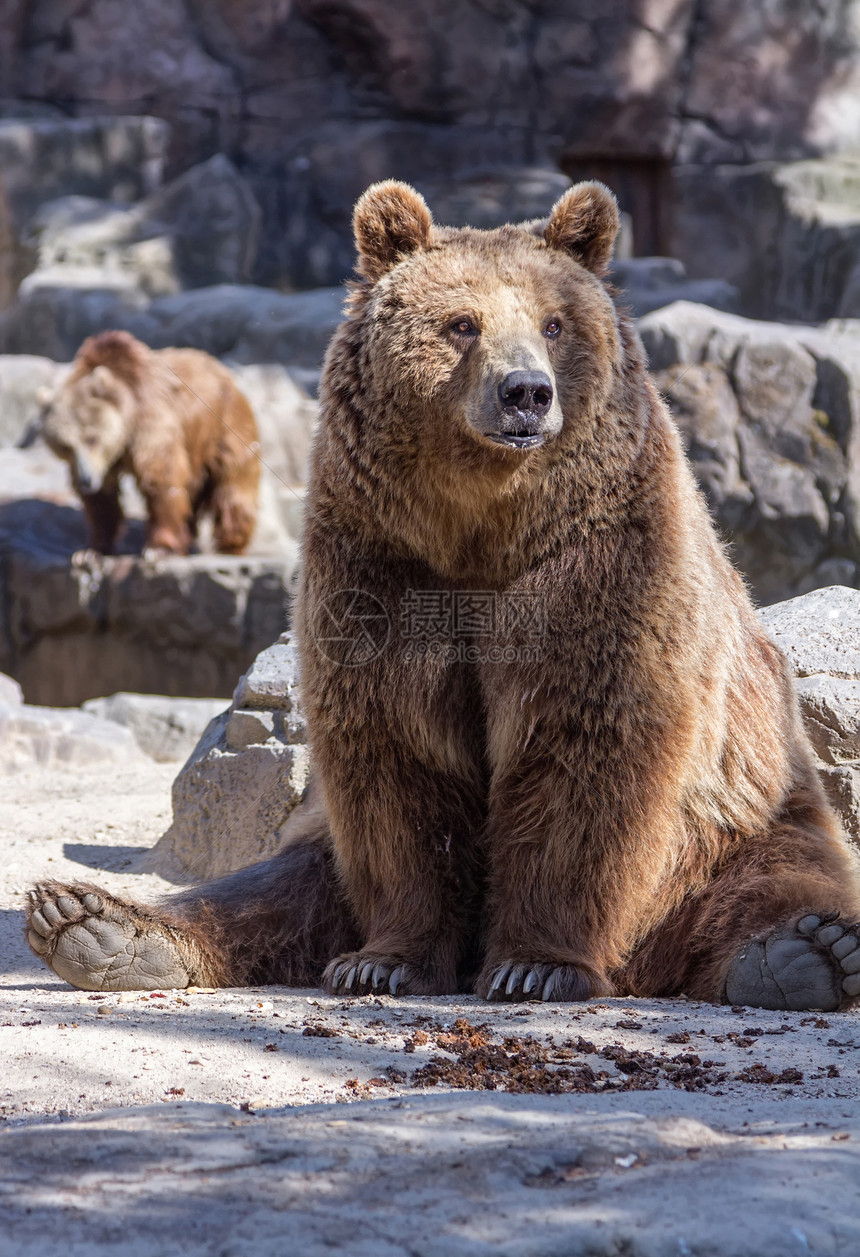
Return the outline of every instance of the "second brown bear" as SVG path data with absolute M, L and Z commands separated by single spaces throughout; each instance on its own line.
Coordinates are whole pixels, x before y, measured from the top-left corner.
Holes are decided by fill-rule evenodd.
M 71 373 L 45 407 L 40 430 L 47 444 L 70 465 L 73 484 L 81 497 L 88 522 L 91 548 L 103 554 L 112 554 L 124 520 L 120 502 L 120 475 L 130 472 L 139 486 L 147 507 L 146 552 L 187 554 L 195 537 L 199 516 L 211 512 L 215 545 L 219 552 L 240 554 L 248 547 L 256 524 L 260 470 L 257 426 L 250 405 L 228 370 L 208 354 L 192 349 L 151 350 L 125 331 L 107 331 L 85 340 L 72 365 Z

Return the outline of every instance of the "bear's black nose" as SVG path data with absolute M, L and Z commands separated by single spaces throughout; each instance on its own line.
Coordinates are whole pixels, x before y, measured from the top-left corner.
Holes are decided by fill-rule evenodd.
M 514 408 L 519 411 L 539 415 L 545 414 L 550 408 L 553 397 L 552 382 L 545 373 L 537 371 L 517 370 L 508 374 L 499 386 L 498 392 L 501 405 L 506 408 Z

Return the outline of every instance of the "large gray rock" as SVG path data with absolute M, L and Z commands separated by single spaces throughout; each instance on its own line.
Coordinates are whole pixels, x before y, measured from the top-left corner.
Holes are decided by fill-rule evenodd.
M 67 372 L 66 364 L 57 363 L 46 357 L 25 355 L 0 355 L 0 449 L 17 444 L 29 426 L 38 416 L 40 408 L 39 401 L 40 390 L 45 389 L 53 391 Z
M 677 200 L 673 249 L 683 260 L 693 276 L 721 275 L 739 290 L 742 310 L 750 316 L 816 322 L 839 316 L 860 317 L 860 157 L 851 154 L 785 163 L 767 161 L 751 164 L 682 168 L 676 174 Z
M 177 861 L 183 875 L 196 879 L 216 877 L 275 854 L 285 844 L 287 821 L 305 796 L 309 785 L 309 758 L 298 695 L 298 661 L 294 645 L 286 635 L 260 654 L 238 683 L 230 709 L 213 720 L 173 785 L 173 823 L 152 853 L 153 866 L 170 874 L 177 873 Z
M 81 512 L 73 506 L 42 500 L 19 499 L 0 504 L 0 668 L 19 681 L 29 702 L 72 705 L 121 690 L 189 697 L 227 697 L 256 654 L 286 626 L 297 553 L 295 544 L 277 557 L 206 555 L 144 559 L 132 554 L 101 558 L 86 551 L 87 537 Z M 139 552 L 143 538 L 141 522 L 131 521 L 126 542 Z
M 639 326 L 655 378 L 681 428 L 693 466 L 718 524 L 732 544 L 733 557 L 763 602 L 771 602 L 836 582 L 852 585 L 860 581 L 860 322 L 829 323 L 822 328 L 760 323 L 682 301 L 644 317 Z
M 157 762 L 183 761 L 191 754 L 209 723 L 224 710 L 224 699 L 190 698 L 173 698 L 162 695 L 138 694 L 120 692 L 107 697 L 88 700 L 82 705 L 85 711 L 130 730 L 140 748 Z
M 850 681 L 860 681 L 860 591 L 850 588 L 832 587 L 815 590 L 801 597 L 763 609 L 760 614 L 767 631 L 789 660 L 797 677 L 807 678 L 822 674 Z
M 739 307 L 739 294 L 736 288 L 720 279 L 688 279 L 684 265 L 678 259 L 657 257 L 624 258 L 614 262 L 609 275 L 611 282 L 621 291 L 619 303 L 631 311 L 636 318 L 678 301 L 699 303 L 724 311 L 736 311 Z
M 850 680 L 825 674 L 815 674 L 798 678 L 796 686 L 808 733 L 820 758 L 832 766 L 860 761 L 860 680 Z
M 251 190 L 226 157 L 218 155 L 132 205 L 72 195 L 42 204 L 23 230 L 23 242 L 35 255 L 37 266 L 23 281 L 20 292 L 24 296 L 40 288 L 90 288 L 115 290 L 129 300 L 137 292 L 148 298 L 221 283 L 239 283 L 250 279 L 258 245 L 260 210 Z
M 860 590 L 834 587 L 816 590 L 804 596 L 762 610 L 761 618 L 770 635 L 788 657 L 797 678 L 797 689 L 804 721 L 818 758 L 818 768 L 831 801 L 849 835 L 860 845 Z
M 239 363 L 279 363 L 319 369 L 330 337 L 342 319 L 343 289 L 335 288 L 287 294 L 251 285 L 229 284 L 193 289 L 149 301 L 138 288 L 119 290 L 103 283 L 90 287 L 36 286 L 22 293 L 15 305 L 0 320 L 0 352 L 15 354 L 38 353 L 61 360 L 71 359 L 85 337 L 109 328 L 124 328 L 154 348 L 173 346 L 198 348 Z
M 143 755 L 132 732 L 94 714 L 78 710 L 13 704 L 0 706 L 0 774 L 35 768 L 51 769 L 106 766 L 128 762 Z

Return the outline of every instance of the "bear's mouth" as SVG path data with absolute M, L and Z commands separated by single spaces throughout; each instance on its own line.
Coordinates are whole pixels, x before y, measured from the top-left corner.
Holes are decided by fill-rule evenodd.
M 543 433 L 523 429 L 507 432 L 488 433 L 489 438 L 496 443 L 517 449 L 530 449 L 542 445 L 545 439 Z

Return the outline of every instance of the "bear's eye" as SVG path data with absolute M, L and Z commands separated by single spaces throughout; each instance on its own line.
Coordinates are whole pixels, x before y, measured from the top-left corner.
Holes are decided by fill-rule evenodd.
M 544 334 L 547 338 L 554 339 L 558 336 L 561 330 L 561 322 L 557 319 L 551 319 L 546 325 L 544 329 Z
M 468 318 L 458 318 L 451 326 L 451 330 L 460 336 L 471 338 L 478 336 L 478 330 L 474 323 Z

